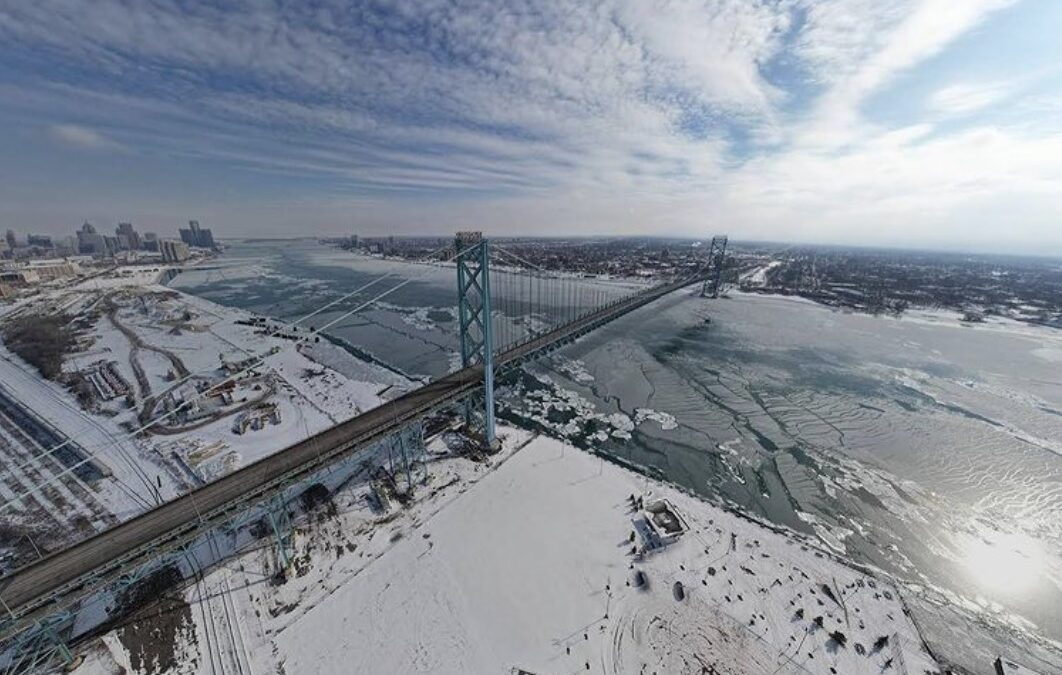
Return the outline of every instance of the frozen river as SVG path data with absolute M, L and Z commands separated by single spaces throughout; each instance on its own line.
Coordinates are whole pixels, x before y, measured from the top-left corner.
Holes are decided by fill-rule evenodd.
M 1062 332 L 1003 323 L 963 327 L 953 315 L 915 313 L 896 319 L 843 313 L 795 299 L 743 295 L 709 301 L 683 291 L 602 328 L 533 370 L 602 415 L 618 415 L 636 422 L 627 434 L 586 434 L 581 444 L 639 465 L 700 494 L 818 536 L 828 546 L 906 580 L 913 614 L 934 647 L 955 661 L 979 664 L 992 653 L 1004 652 L 1046 672 L 1062 672 L 1062 660 L 1045 646 L 1045 640 L 1062 641 Z M 413 375 L 436 376 L 454 365 L 454 270 L 370 260 L 308 242 L 251 242 L 234 245 L 211 268 L 183 273 L 171 285 L 218 302 L 293 320 L 390 270 L 396 281 L 415 275 L 416 280 L 387 298 L 387 305 L 338 322 L 328 332 L 393 367 Z M 349 305 L 341 304 L 307 322 L 319 326 L 341 315 Z

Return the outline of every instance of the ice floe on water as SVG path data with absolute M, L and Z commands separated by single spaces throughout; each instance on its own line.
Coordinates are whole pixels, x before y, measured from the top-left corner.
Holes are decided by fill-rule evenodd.
M 645 422 L 650 420 L 658 423 L 663 430 L 677 429 L 678 425 L 674 416 L 668 413 L 658 411 L 648 408 L 637 408 L 635 411 L 635 417 L 634 421 L 635 425 L 640 425 Z
M 834 525 L 828 525 L 814 515 L 798 510 L 797 515 L 800 519 L 810 524 L 814 530 L 818 538 L 833 550 L 840 554 L 844 554 L 848 551 L 843 541 L 853 534 L 853 530 Z
M 584 362 L 579 360 L 565 359 L 558 359 L 557 369 L 575 381 L 581 383 L 593 382 L 596 378 L 588 371 Z
M 648 408 L 635 409 L 633 416 L 623 411 L 606 413 L 599 411 L 597 405 L 577 391 L 558 386 L 552 376 L 537 371 L 532 377 L 503 392 L 502 400 L 512 413 L 526 420 L 534 422 L 564 438 L 587 443 L 604 443 L 610 439 L 629 441 L 638 427 L 651 421 L 663 430 L 674 430 L 678 425 L 673 415 Z M 586 383 L 593 380 L 592 376 L 580 367 L 579 362 L 565 360 L 557 367 L 576 382 Z
M 612 433 L 614 437 L 625 439 L 629 439 L 635 427 L 634 423 L 627 414 L 619 413 L 614 413 L 607 416 L 607 421 L 614 429 Z
M 448 323 L 454 321 L 457 313 L 456 308 L 443 308 L 426 306 L 420 307 L 414 307 L 398 305 L 381 301 L 374 303 L 374 309 L 396 313 L 401 317 L 401 321 L 419 331 L 426 331 L 440 330 L 439 322 Z

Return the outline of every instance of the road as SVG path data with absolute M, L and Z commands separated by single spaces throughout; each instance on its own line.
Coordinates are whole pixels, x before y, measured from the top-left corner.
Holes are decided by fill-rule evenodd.
M 227 520 L 236 512 L 266 497 L 280 486 L 292 484 L 328 464 L 393 433 L 411 421 L 448 404 L 460 400 L 483 384 L 483 368 L 477 365 L 457 371 L 194 490 L 134 518 L 13 572 L 0 580 L 0 598 L 14 620 L 0 631 L 0 639 L 6 639 L 39 617 L 102 585 L 122 572 L 127 571 Z M 609 305 L 496 356 L 496 368 L 517 363 L 575 337 L 683 287 L 701 281 L 700 275 L 650 289 Z

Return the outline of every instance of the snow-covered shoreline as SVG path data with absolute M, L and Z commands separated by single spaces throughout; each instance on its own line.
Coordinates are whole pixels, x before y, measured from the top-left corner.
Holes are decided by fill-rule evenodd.
M 906 309 L 899 315 L 886 313 L 880 314 L 872 314 L 845 307 L 826 304 L 800 295 L 730 289 L 728 295 L 744 299 L 757 298 L 798 303 L 819 308 L 826 312 L 862 315 L 883 320 L 918 323 L 929 325 L 951 327 L 961 329 L 992 330 L 1034 337 L 1054 338 L 1062 342 L 1062 332 L 1050 326 L 1020 320 L 1004 316 L 989 315 L 979 322 L 964 321 L 964 312 L 945 308 L 913 307 Z

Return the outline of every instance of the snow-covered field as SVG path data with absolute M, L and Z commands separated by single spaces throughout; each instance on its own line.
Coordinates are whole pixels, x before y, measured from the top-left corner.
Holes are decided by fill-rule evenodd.
M 741 274 L 739 280 L 739 284 L 743 286 L 756 286 L 761 287 L 766 285 L 768 274 L 774 269 L 781 265 L 782 261 L 772 261 L 748 272 Z
M 505 449 L 487 465 L 458 457 L 438 457 L 430 463 L 430 480 L 412 504 L 380 513 L 367 508 L 366 484 L 351 485 L 334 494 L 331 503 L 298 527 L 294 569 L 281 584 L 272 580 L 276 558 L 268 545 L 232 560 L 180 594 L 172 645 L 144 644 L 158 618 L 116 630 L 91 646 L 77 674 L 129 672 L 210 673 L 577 673 L 920 673 L 937 671 L 893 586 L 844 565 L 799 536 L 765 527 L 557 441 L 504 428 Z M 632 554 L 632 494 L 648 502 L 665 498 L 689 529 L 674 543 L 643 556 Z M 636 570 L 644 575 L 646 584 L 633 583 Z

